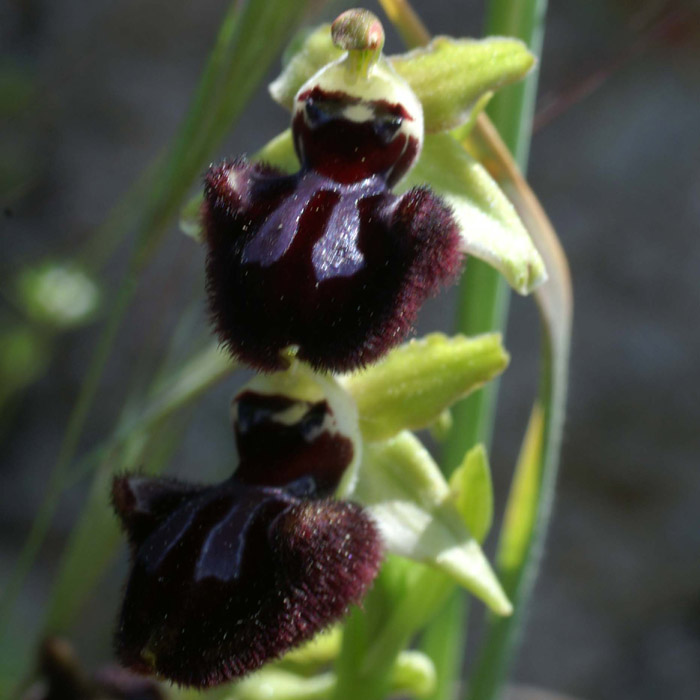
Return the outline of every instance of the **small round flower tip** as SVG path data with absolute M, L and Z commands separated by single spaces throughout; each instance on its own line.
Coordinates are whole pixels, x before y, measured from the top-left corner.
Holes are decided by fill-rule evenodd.
M 375 14 L 365 9 L 354 8 L 346 11 L 337 17 L 331 26 L 331 32 L 333 43 L 338 47 L 348 51 L 366 51 L 379 52 L 383 49 L 385 38 L 384 30 L 380 20 Z
M 300 498 L 290 489 L 246 485 L 232 479 L 216 487 L 194 488 L 193 493 L 165 518 L 135 550 L 116 637 L 116 651 L 121 662 L 132 671 L 156 675 L 182 685 L 205 688 L 238 678 L 307 640 L 343 616 L 351 604 L 359 602 L 377 574 L 382 554 L 380 538 L 372 520 L 356 505 L 340 501 Z

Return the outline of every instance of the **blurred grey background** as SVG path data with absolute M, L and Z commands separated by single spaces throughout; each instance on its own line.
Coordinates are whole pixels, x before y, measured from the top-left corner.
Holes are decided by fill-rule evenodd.
M 672 698 L 682 700 L 700 697 L 700 391 L 698 303 L 700 299 L 700 26 L 697 4 L 659 0 L 559 0 L 550 4 L 540 80 L 539 127 L 533 139 L 529 175 L 567 250 L 574 277 L 576 307 L 570 395 L 558 499 L 545 559 L 514 680 L 587 700 Z M 48 256 L 71 255 L 88 244 L 97 226 L 141 172 L 170 141 L 187 106 L 227 3 L 178 0 L 9 0 L 0 6 L 1 69 L 22 75 L 30 108 L 9 117 L 0 134 L 1 234 L 0 279 L 4 284 L 21 265 Z M 5 581 L 40 500 L 99 328 L 98 324 L 58 337 L 47 374 L 22 395 L 3 420 L 0 448 L 0 584 Z M 127 395 L 161 365 L 174 326 L 185 337 L 205 328 L 201 251 L 173 226 L 169 240 L 148 273 L 124 326 L 80 448 L 84 452 L 105 437 Z M 535 388 L 538 350 L 537 321 L 531 300 L 513 299 L 507 343 L 514 360 L 503 381 L 492 460 L 501 506 Z M 216 389 L 194 410 L 184 439 L 175 453 L 174 471 L 190 478 L 212 479 L 229 469 L 233 446 L 227 421 L 231 383 Z M 29 630 L 38 623 L 57 559 L 86 492 L 80 484 L 63 499 L 49 539 L 21 597 L 20 625 Z M 287 114 L 269 99 L 262 84 L 220 155 L 252 152 L 287 125 Z M 109 630 L 116 606 L 121 568 L 103 586 L 104 594 L 89 603 L 75 639 L 94 664 L 109 658 Z M 415 6 L 433 33 L 480 36 L 483 24 L 481 0 L 415 0 Z M 420 330 L 449 328 L 454 299 L 449 295 L 424 309 Z M 128 251 L 121 251 L 103 273 L 107 307 Z M 351 3 L 335 2 L 321 17 L 329 19 Z M 401 51 L 397 37 L 389 35 L 389 51 Z M 0 319 L 12 317 L 9 304 Z

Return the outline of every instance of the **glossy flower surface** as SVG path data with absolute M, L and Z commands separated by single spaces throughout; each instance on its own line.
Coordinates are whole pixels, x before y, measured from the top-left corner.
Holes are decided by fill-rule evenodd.
M 312 499 L 311 480 L 301 480 L 283 488 L 244 485 L 233 479 L 215 487 L 195 487 L 137 476 L 118 478 L 114 484 L 114 504 L 129 534 L 133 553 L 133 564 L 116 638 L 117 653 L 124 666 L 142 673 L 154 673 L 184 685 L 204 687 L 239 677 L 306 640 L 344 615 L 349 605 L 360 600 L 377 573 L 381 557 L 379 539 L 372 521 L 354 504 L 328 499 Z
M 263 371 L 283 367 L 280 350 L 298 345 L 298 357 L 319 369 L 346 371 L 374 361 L 407 335 L 423 302 L 457 274 L 462 260 L 459 232 L 450 209 L 426 188 L 416 188 L 399 197 L 390 188 L 407 172 L 419 154 L 423 136 L 422 108 L 406 83 L 385 63 L 378 64 L 368 79 L 350 82 L 343 61 L 331 64 L 303 85 L 296 98 L 291 130 L 302 169 L 293 176 L 240 159 L 214 167 L 207 173 L 203 211 L 205 240 L 208 247 L 207 284 L 211 310 L 220 337 L 237 357 Z

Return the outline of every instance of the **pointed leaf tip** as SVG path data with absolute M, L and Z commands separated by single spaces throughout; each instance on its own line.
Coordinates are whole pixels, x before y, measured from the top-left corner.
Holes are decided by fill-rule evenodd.
M 462 39 L 440 36 L 433 39 L 428 45 L 405 54 L 390 57 L 390 61 L 396 70 L 411 86 L 423 105 L 426 133 L 435 133 L 452 129 L 470 120 L 475 109 L 484 95 L 519 80 L 525 76 L 535 64 L 536 58 L 520 40 L 502 37 L 490 37 L 480 40 Z
M 347 376 L 341 380 L 357 402 L 363 436 L 368 440 L 378 440 L 390 438 L 404 429 L 420 429 L 428 426 L 455 402 L 500 374 L 508 366 L 509 356 L 503 347 L 500 334 L 487 334 L 472 338 L 459 335 L 451 337 L 435 332 L 421 339 L 410 341 L 391 351 L 385 359 L 368 368 Z
M 468 451 L 461 464 L 450 477 L 449 483 L 451 492 L 456 506 L 468 528 L 478 542 L 483 542 L 491 527 L 493 516 L 493 493 L 491 475 L 485 447 L 480 444 Z

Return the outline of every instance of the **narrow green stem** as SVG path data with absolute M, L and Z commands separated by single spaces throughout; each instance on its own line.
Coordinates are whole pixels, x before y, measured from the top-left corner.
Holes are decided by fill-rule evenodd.
M 531 130 L 538 76 L 535 70 L 525 81 L 500 92 L 488 107 L 493 122 L 523 172 L 526 168 L 529 154 Z M 466 323 L 460 330 L 469 333 L 495 330 L 500 327 L 487 324 L 499 322 L 501 329 L 505 328 L 509 294 L 502 279 L 493 271 L 479 269 L 484 264 L 478 263 L 474 280 L 465 279 L 462 290 L 465 296 L 460 299 L 460 320 Z M 486 33 L 515 36 L 525 41 L 536 56 L 541 53 L 547 0 L 490 0 L 487 13 Z M 469 697 L 473 700 L 492 700 L 499 695 L 508 657 L 507 651 L 513 644 L 514 625 L 500 625 L 492 621 L 470 686 Z M 466 438 L 488 442 L 491 436 L 498 387 L 493 383 L 466 402 L 459 417 L 455 416 L 455 425 L 460 421 L 465 438 L 456 429 L 451 448 L 447 452 L 448 463 L 454 463 L 456 446 L 469 448 Z M 470 310 L 470 306 L 483 304 L 487 307 L 484 315 Z M 519 605 L 516 615 L 522 614 Z
M 471 335 L 493 331 L 506 331 L 510 292 L 505 282 L 497 271 L 478 260 L 470 259 L 459 289 L 456 330 Z M 496 380 L 466 399 L 453 409 L 453 427 L 444 448 L 443 468 L 448 475 L 460 462 L 466 452 L 479 442 L 489 445 L 492 437 L 499 384 Z M 499 92 L 489 105 L 489 112 L 494 124 L 521 167 L 525 168 L 529 150 L 531 123 L 538 76 L 533 72 L 526 81 Z M 540 54 L 546 0 L 492 0 L 488 6 L 486 34 L 517 36 L 526 42 L 534 53 Z M 454 657 L 462 658 L 465 635 L 462 631 L 466 622 L 466 612 L 460 615 L 438 617 L 427 629 L 422 645 L 434 659 L 433 639 L 453 639 L 460 649 L 451 651 Z M 438 689 L 430 700 L 448 700 L 454 696 L 454 683 L 441 674 L 457 673 L 459 664 L 438 664 Z

